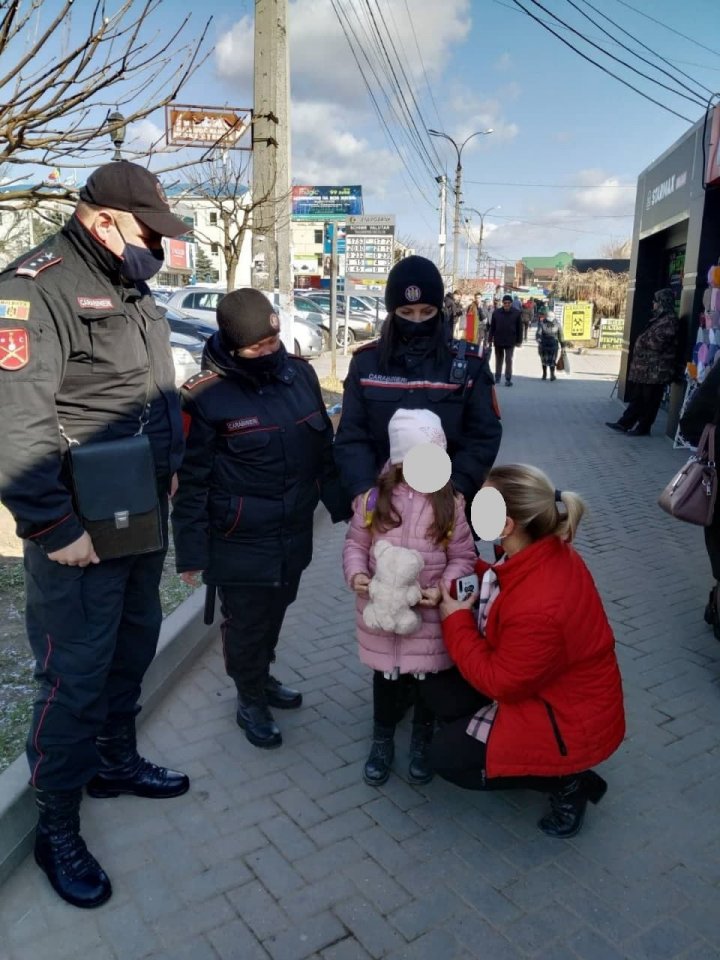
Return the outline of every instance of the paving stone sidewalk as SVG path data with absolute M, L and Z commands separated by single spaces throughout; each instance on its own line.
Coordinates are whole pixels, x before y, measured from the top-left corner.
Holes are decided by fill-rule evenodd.
M 279 716 L 286 743 L 280 751 L 262 752 L 251 747 L 235 724 L 233 690 L 224 673 L 219 644 L 214 645 L 174 689 L 142 730 L 141 745 L 151 757 L 189 771 L 194 783 L 188 796 L 164 803 L 128 798 L 83 803 L 84 833 L 115 884 L 113 899 L 97 911 L 81 912 L 61 903 L 29 859 L 0 891 L 0 957 L 4 960 L 140 960 L 402 960 L 572 960 L 709 960 L 720 957 L 720 689 L 720 646 L 701 618 L 710 578 L 701 532 L 667 518 L 654 504 L 660 489 L 686 455 L 661 434 L 631 440 L 602 426 L 622 409 L 610 395 L 619 357 L 572 355 L 573 373 L 553 383 L 539 381 L 534 347 L 518 350 L 514 388 L 498 388 L 506 430 L 499 460 L 532 462 L 547 470 L 557 486 L 584 493 L 592 509 L 578 543 L 598 582 L 616 633 L 626 692 L 629 736 L 620 751 L 600 769 L 610 786 L 604 802 L 588 811 L 584 831 L 572 841 L 548 840 L 535 829 L 546 798 L 528 791 L 473 795 L 441 782 L 415 788 L 405 782 L 407 728 L 399 736 L 395 775 L 381 789 L 370 789 L 360 779 L 371 725 L 369 673 L 356 660 L 352 599 L 342 584 L 339 557 L 345 527 L 324 526 L 297 602 L 286 619 L 277 673 L 304 690 L 304 708 Z

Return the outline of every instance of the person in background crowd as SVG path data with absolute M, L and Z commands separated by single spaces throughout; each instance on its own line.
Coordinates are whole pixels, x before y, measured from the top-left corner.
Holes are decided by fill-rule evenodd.
M 528 333 L 530 325 L 533 320 L 534 307 L 531 299 L 527 299 L 521 309 L 521 318 L 523 330 L 523 342 L 527 342 L 528 338 Z
M 479 346 L 484 345 L 487 323 L 487 316 L 482 304 L 482 294 L 476 293 L 466 312 L 466 324 L 463 338 L 469 343 Z
M 514 294 L 512 297 L 512 304 L 514 310 L 522 311 L 522 303 L 518 295 Z
M 426 700 L 440 721 L 429 755 L 436 774 L 459 786 L 474 790 L 526 788 L 550 793 L 550 812 L 538 822 L 543 833 L 553 838 L 570 838 L 580 831 L 588 800 L 596 804 L 607 791 L 606 781 L 590 768 L 612 755 L 623 740 L 625 729 L 622 687 L 613 634 L 591 574 L 571 545 L 585 508 L 577 494 L 555 490 L 546 475 L 530 465 L 508 465 L 492 469 L 485 484 L 503 496 L 508 513 L 500 538 L 505 554 L 492 566 L 479 559 L 475 568 L 481 580 L 479 595 L 464 602 L 452 599 L 441 581 L 444 642 L 458 670 L 443 675 L 443 682 L 427 688 Z
M 186 234 L 188 225 L 172 214 L 158 178 L 139 165 L 118 160 L 95 169 L 81 189 L 74 215 L 62 229 L 0 273 L 0 299 L 15 306 L 17 318 L 6 312 L 0 322 L 0 396 L 5 417 L 0 474 L 0 497 L 15 519 L 24 544 L 27 634 L 36 662 L 37 695 L 26 749 L 39 816 L 34 856 L 60 898 L 77 907 L 93 908 L 110 899 L 111 882 L 80 836 L 80 810 L 83 786 L 91 796 L 107 798 L 125 794 L 160 799 L 179 796 L 189 790 L 188 776 L 146 761 L 136 750 L 135 722 L 143 677 L 155 655 L 162 619 L 159 586 L 167 545 L 167 506 L 184 445 L 167 322 L 145 283 L 163 267 L 162 238 Z M 164 547 L 156 551 L 100 561 L 73 497 L 67 437 L 80 444 L 108 442 L 137 435 L 141 420 L 155 461 L 156 489 L 144 491 L 145 499 L 159 498 Z
M 675 312 L 675 292 L 667 287 L 656 292 L 653 298 L 653 313 L 648 325 L 638 337 L 635 343 L 629 368 L 630 402 L 617 422 L 605 422 L 610 429 L 636 437 L 650 435 L 652 426 L 657 416 L 665 388 L 673 380 L 682 376 L 682 362 L 681 351 L 683 343 L 681 323 Z
M 720 363 L 716 362 L 711 367 L 704 380 L 693 394 L 689 404 L 680 421 L 680 429 L 683 437 L 694 446 L 698 444 L 706 424 L 720 424 Z M 704 616 L 705 622 L 712 626 L 715 637 L 720 641 L 720 498 L 716 503 L 712 523 L 704 529 L 704 539 L 712 573 L 715 583 L 711 589 Z M 720 431 L 716 430 L 715 444 L 720 443 Z
M 487 363 L 470 344 L 447 345 L 440 312 L 443 304 L 443 282 L 437 267 L 424 257 L 410 256 L 396 263 L 389 275 L 384 296 L 389 317 L 381 338 L 355 350 L 344 386 L 342 414 L 333 450 L 344 486 L 353 499 L 374 487 L 378 476 L 389 457 L 388 423 L 398 408 L 426 408 L 435 411 L 442 423 L 452 464 L 452 484 L 469 505 L 495 460 L 500 444 L 502 428 L 491 375 Z
M 387 782 L 394 755 L 395 728 L 404 713 L 405 701 L 404 682 L 417 686 L 410 749 L 409 782 L 426 784 L 433 777 L 427 754 L 433 733 L 434 717 L 425 705 L 421 690 L 453 665 L 444 647 L 438 610 L 441 577 L 449 586 L 455 578 L 472 573 L 476 556 L 473 537 L 467 521 L 462 496 L 455 493 L 450 483 L 435 493 L 424 494 L 406 485 L 402 462 L 415 445 L 433 443 L 446 448 L 446 440 L 439 417 L 429 409 L 397 410 L 389 422 L 390 457 L 372 491 L 357 499 L 343 554 L 346 583 L 357 593 L 357 630 L 361 661 L 373 669 L 373 743 L 364 770 L 364 781 L 372 786 Z M 425 562 L 418 579 L 424 598 L 419 602 L 420 625 L 412 634 L 402 636 L 366 626 L 362 614 L 368 602 L 368 585 L 375 572 L 374 545 L 381 541 L 419 551 Z
M 489 334 L 489 344 L 495 349 L 495 383 L 499 384 L 502 378 L 503 361 L 505 365 L 505 386 L 512 386 L 513 359 L 514 349 L 522 344 L 522 326 L 521 313 L 512 306 L 512 297 L 507 293 L 502 299 L 502 307 L 494 311 L 491 320 Z
M 546 307 L 540 307 L 536 337 L 542 368 L 542 380 L 546 380 L 549 367 L 551 381 L 556 381 L 555 370 L 559 352 L 564 345 L 561 326 L 557 320 L 549 315 Z
M 207 342 L 203 356 L 203 371 L 185 384 L 181 392 L 186 433 L 186 451 L 172 513 L 177 571 L 192 586 L 201 571 L 206 584 L 218 589 L 224 619 L 222 633 L 225 666 L 237 689 L 237 721 L 251 745 L 262 748 L 280 747 L 283 738 L 269 708 L 296 709 L 303 703 L 301 693 L 282 684 L 269 673 L 286 611 L 296 598 L 302 572 L 312 559 L 314 510 L 321 498 L 335 522 L 351 518 L 350 499 L 342 492 L 332 456 L 333 432 L 315 371 L 304 361 L 287 353 L 280 340 L 280 321 L 271 302 L 259 291 L 247 288 L 230 292 L 217 305 L 218 331 Z

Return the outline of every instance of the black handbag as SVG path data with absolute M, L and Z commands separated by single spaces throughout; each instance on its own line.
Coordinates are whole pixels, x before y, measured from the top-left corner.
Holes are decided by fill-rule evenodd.
M 148 437 L 143 434 L 147 419 L 151 389 L 154 377 L 151 356 L 145 332 L 139 323 L 140 331 L 148 353 L 149 368 L 146 392 L 137 432 L 134 436 L 109 441 L 81 444 L 67 437 L 61 426 L 61 433 L 68 442 L 75 505 L 83 526 L 91 538 L 96 553 L 101 561 L 157 551 L 164 547 L 160 508 L 153 453 Z
M 143 434 L 107 442 L 70 446 L 70 456 L 73 484 L 77 509 L 83 526 L 90 536 L 97 554 L 101 561 L 160 550 L 164 546 L 158 493 L 152 449 L 148 438 Z

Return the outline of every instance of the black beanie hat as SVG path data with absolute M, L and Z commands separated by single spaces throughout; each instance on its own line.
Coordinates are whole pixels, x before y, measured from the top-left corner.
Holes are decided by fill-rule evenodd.
M 220 299 L 216 312 L 218 325 L 225 346 L 231 350 L 244 348 L 280 333 L 280 320 L 273 305 L 263 293 L 250 287 L 231 292 Z
M 420 303 L 433 305 L 442 311 L 444 294 L 443 280 L 437 267 L 433 262 L 421 256 L 414 255 L 402 259 L 392 268 L 389 274 L 385 291 L 385 303 L 388 313 L 392 313 L 399 307 L 408 305 L 413 306 Z

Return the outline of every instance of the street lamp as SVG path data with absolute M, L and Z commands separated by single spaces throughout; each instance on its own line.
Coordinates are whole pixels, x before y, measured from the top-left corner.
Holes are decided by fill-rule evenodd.
M 492 134 L 493 128 L 482 131 L 477 131 L 469 135 L 460 145 L 448 135 L 437 130 L 429 129 L 428 133 L 432 136 L 444 138 L 454 145 L 457 156 L 455 183 L 455 201 L 453 235 L 453 252 L 452 279 L 454 287 L 457 274 L 457 263 L 458 259 L 461 218 L 460 212 L 462 171 L 461 157 L 463 149 L 470 140 L 478 136 Z
M 483 239 L 484 231 L 484 217 L 490 212 L 495 209 L 501 209 L 501 205 L 493 205 L 482 213 L 474 208 L 466 207 L 466 211 L 474 213 L 480 218 L 480 229 L 477 256 L 477 275 L 480 276 Z
M 111 160 L 115 161 L 122 160 L 121 147 L 125 140 L 126 132 L 125 117 L 117 110 L 108 114 L 107 121 L 110 126 L 109 133 L 111 140 L 115 147 L 115 153 Z

